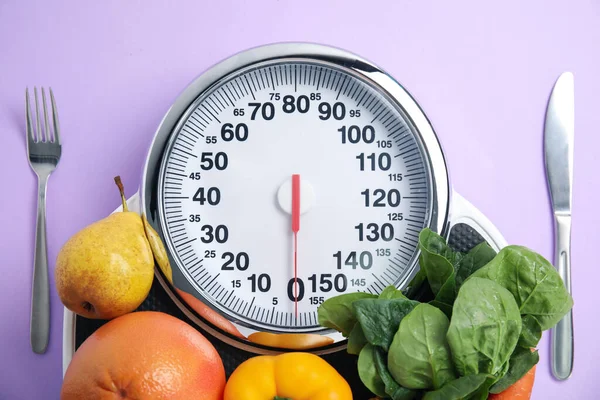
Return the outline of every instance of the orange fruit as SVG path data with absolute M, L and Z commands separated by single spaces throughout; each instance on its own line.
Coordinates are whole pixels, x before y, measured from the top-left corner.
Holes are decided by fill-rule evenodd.
M 108 322 L 86 339 L 76 352 L 66 372 L 61 391 L 61 400 L 130 399 L 156 400 L 160 399 L 181 400 L 222 400 L 225 384 L 225 373 L 222 361 L 215 348 L 201 333 L 181 320 L 164 313 L 147 311 L 125 314 Z

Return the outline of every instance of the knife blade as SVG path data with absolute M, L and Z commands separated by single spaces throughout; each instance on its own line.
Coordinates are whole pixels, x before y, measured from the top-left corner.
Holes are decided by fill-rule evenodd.
M 544 144 L 545 168 L 554 216 L 555 266 L 565 285 L 567 291 L 571 294 L 571 259 L 570 255 L 571 239 L 571 214 L 573 171 L 574 113 L 574 78 L 572 72 L 564 72 L 559 77 L 554 86 L 547 106 L 544 130 Z M 556 379 L 565 380 L 572 374 L 574 351 L 573 322 L 572 310 L 551 330 L 551 359 L 552 373 Z

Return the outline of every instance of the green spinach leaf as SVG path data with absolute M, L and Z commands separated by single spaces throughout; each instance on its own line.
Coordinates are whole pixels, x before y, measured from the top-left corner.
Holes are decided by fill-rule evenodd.
M 468 399 L 470 395 L 474 394 L 486 381 L 488 378 L 488 374 L 477 374 L 475 375 L 469 375 L 461 377 L 453 381 L 449 382 L 440 389 L 435 391 L 427 392 L 423 398 L 423 400 L 461 400 Z
M 446 338 L 449 325 L 449 320 L 443 312 L 428 304 L 419 304 L 403 319 L 390 347 L 387 366 L 394 379 L 404 387 L 412 389 L 439 389 L 448 382 L 457 378 L 453 368 L 450 351 Z
M 385 300 L 394 299 L 407 299 L 407 297 L 401 292 L 403 291 L 398 290 L 395 286 L 391 285 L 392 286 L 387 286 L 380 294 L 377 298 Z
M 364 346 L 368 343 L 364 335 L 361 325 L 358 323 L 356 323 L 350 334 L 348 338 L 347 351 L 350 354 L 359 355 Z
M 422 250 L 424 246 L 430 252 L 440 255 L 445 258 L 455 267 L 465 255 L 451 249 L 447 244 L 446 240 L 441 236 L 428 228 L 424 228 L 420 233 L 419 238 L 419 244 Z
M 509 360 L 506 362 L 504 364 L 498 373 L 494 375 L 495 378 L 494 383 L 506 374 L 509 368 L 510 362 L 510 357 Z
M 357 321 L 354 315 L 354 310 L 351 304 L 360 299 L 376 298 L 377 296 L 367 293 L 357 292 L 339 295 L 328 299 L 319 306 L 318 311 L 318 321 L 321 326 L 331 328 L 340 332 L 347 338 Z
M 454 267 L 453 262 L 457 262 L 459 258 L 446 244 L 446 240 L 429 229 L 423 229 L 419 236 L 419 247 L 421 251 L 419 259 L 420 268 L 425 271 L 426 276 L 434 295 L 437 295 L 443 285 L 454 271 Z
M 439 309 L 450 319 L 452 315 L 452 312 L 453 306 L 448 304 L 444 303 L 434 300 L 433 300 L 428 303 L 429 304 Z
M 406 297 L 412 299 L 416 299 L 418 295 L 422 290 L 424 286 L 429 286 L 425 285 L 427 277 L 423 269 L 419 269 L 407 286 L 405 293 Z
M 503 287 L 491 280 L 473 277 L 467 280 L 460 289 L 453 307 L 453 313 L 447 336 L 456 369 L 461 376 L 474 375 L 482 373 L 493 375 L 498 373 L 509 358 L 517 343 L 521 330 L 521 317 L 515 300 L 511 293 Z
M 498 380 L 490 389 L 490 393 L 499 393 L 511 386 L 520 379 L 539 362 L 539 355 L 537 351 L 532 351 L 529 349 L 517 347 L 511 356 L 508 370 L 505 375 Z
M 411 400 L 416 398 L 417 392 L 399 385 L 392 377 L 386 365 L 385 352 L 379 348 L 374 348 L 374 354 L 375 358 L 374 361 L 379 375 L 385 386 L 385 392 L 394 400 Z
M 522 329 L 521 334 L 519 338 L 518 345 L 528 349 L 536 347 L 540 340 L 542 335 L 542 330 L 540 325 L 536 318 L 530 315 L 523 315 L 522 318 Z
M 446 314 L 448 318 L 451 318 L 452 312 L 452 307 L 455 300 L 457 293 L 456 278 L 455 271 L 451 274 L 443 285 L 433 301 L 430 303 L 434 306 L 442 310 Z
M 487 400 L 489 396 L 489 390 L 492 385 L 499 379 L 495 376 L 489 376 L 480 387 L 468 397 L 468 400 Z
M 440 289 L 440 290 L 436 296 L 435 300 L 447 304 L 452 305 L 456 297 L 457 292 L 456 277 L 455 272 L 452 273 L 445 282 Z
M 497 254 L 495 250 L 490 247 L 486 242 L 482 242 L 470 250 L 460 261 L 456 267 L 456 285 L 458 289 L 468 277 L 491 261 Z
M 360 352 L 357 365 L 359 377 L 367 389 L 376 395 L 382 398 L 386 397 L 386 386 L 380 377 L 375 364 L 375 354 L 374 347 L 367 343 Z
M 573 306 L 573 299 L 566 290 L 562 280 L 551 263 L 539 254 L 532 251 L 525 247 L 511 245 L 502 249 L 495 258 L 484 267 L 475 272 L 472 277 L 486 278 L 495 281 L 510 291 L 516 300 L 521 314 L 535 317 L 544 331 L 556 325 Z
M 415 301 L 404 299 L 380 300 L 382 299 L 362 299 L 354 302 L 353 306 L 357 320 L 361 325 L 364 334 L 368 342 L 375 346 L 379 346 L 388 351 L 390 345 L 402 319 L 419 303 Z

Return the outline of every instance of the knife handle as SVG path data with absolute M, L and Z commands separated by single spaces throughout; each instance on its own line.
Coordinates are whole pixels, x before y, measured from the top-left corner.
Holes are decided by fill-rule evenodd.
M 572 310 L 570 310 L 556 326 L 552 329 L 552 339 L 551 354 L 552 372 L 555 378 L 561 380 L 565 380 L 569 378 L 572 372 L 574 355 L 573 322 Z M 555 222 L 556 242 L 555 247 L 556 251 L 555 255 L 555 259 L 557 270 L 563 281 L 568 292 L 571 293 L 571 259 L 570 255 L 571 233 L 571 215 L 555 215 Z

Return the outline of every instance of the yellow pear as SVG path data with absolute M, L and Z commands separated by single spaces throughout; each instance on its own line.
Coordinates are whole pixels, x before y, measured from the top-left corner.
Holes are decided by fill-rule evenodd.
M 86 227 L 71 237 L 60 250 L 57 258 L 55 274 L 57 291 L 62 302 L 68 309 L 84 317 L 95 319 L 111 319 L 135 310 L 144 300 L 150 291 L 154 274 L 154 261 L 152 249 L 146 235 L 141 216 L 137 213 L 128 211 L 120 178 L 116 176 L 115 180 L 120 191 L 124 211 L 115 213 Z

